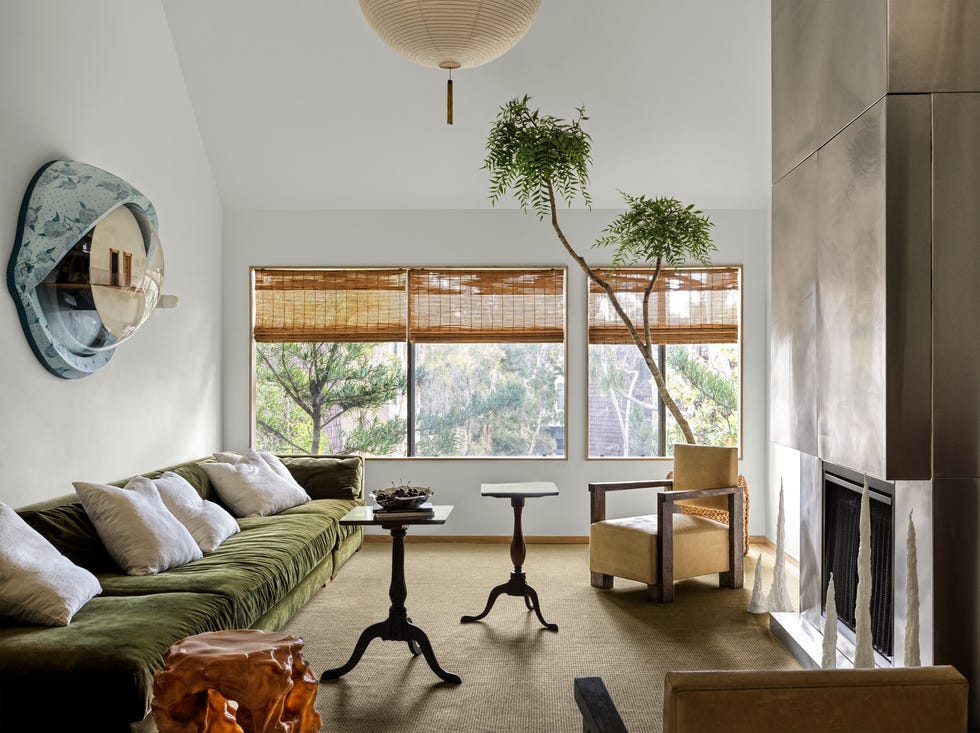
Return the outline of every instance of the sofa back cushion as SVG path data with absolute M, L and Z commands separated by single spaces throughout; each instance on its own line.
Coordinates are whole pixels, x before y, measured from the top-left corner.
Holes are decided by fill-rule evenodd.
M 364 461 L 361 456 L 301 456 L 282 456 L 281 460 L 299 483 L 313 499 L 333 499 L 362 500 L 364 496 L 363 489 Z
M 210 482 L 206 473 L 201 467 L 201 463 L 212 462 L 211 457 L 187 462 L 154 471 L 146 472 L 141 475 L 147 478 L 154 479 L 159 478 L 166 472 L 171 472 L 177 474 L 186 480 L 197 492 L 201 498 L 221 504 L 220 498 Z M 132 477 L 115 482 L 111 482 L 111 486 L 124 487 Z
M 26 508 L 18 512 L 24 521 L 46 539 L 63 555 L 75 564 L 95 574 L 121 571 L 104 546 L 92 521 L 85 511 L 80 502 L 75 501 L 41 509 Z

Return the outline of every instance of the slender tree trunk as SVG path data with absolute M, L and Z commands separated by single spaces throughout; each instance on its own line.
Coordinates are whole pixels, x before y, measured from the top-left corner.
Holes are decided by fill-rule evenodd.
M 687 442 L 692 444 L 696 442 L 690 425 L 669 393 L 664 378 L 653 356 L 649 342 L 644 343 L 635 326 L 622 307 L 611 286 L 594 272 L 585 260 L 572 247 L 558 224 L 556 203 L 553 188 L 549 182 L 548 191 L 552 225 L 560 241 L 568 253 L 590 279 L 603 289 L 617 314 L 623 322 L 629 332 L 634 344 L 640 352 L 656 384 L 661 398 L 683 433 Z M 649 296 L 645 296 L 644 304 L 645 306 Z M 652 292 L 652 283 L 648 289 Z M 650 331 L 647 323 L 646 331 Z
M 311 453 L 317 456 L 320 452 L 321 428 L 319 420 L 315 418 L 313 421 L 312 432 Z
M 540 432 L 542 426 L 543 420 L 544 408 L 539 408 L 536 424 L 530 439 L 527 454 L 529 456 L 533 455 L 534 446 Z
M 619 398 L 613 386 L 610 386 L 608 394 L 611 401 L 620 431 L 623 444 L 622 447 L 622 457 L 629 457 L 629 431 L 626 422 L 623 417 L 622 411 L 619 404 Z

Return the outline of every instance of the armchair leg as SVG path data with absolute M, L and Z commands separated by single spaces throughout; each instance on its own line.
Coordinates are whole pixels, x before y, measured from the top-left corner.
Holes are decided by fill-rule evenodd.
M 591 572 L 591 583 L 592 587 L 603 589 L 612 589 L 614 586 L 614 576 L 595 572 Z
M 646 592 L 646 599 L 651 602 L 659 600 L 659 585 L 653 584 L 648 584 Z
M 742 588 L 744 581 L 742 572 L 723 572 L 719 574 L 719 586 L 728 588 L 737 589 Z
M 670 583 L 662 583 L 655 587 L 658 589 L 657 600 L 660 603 L 669 603 L 674 601 L 674 587 L 672 582 Z

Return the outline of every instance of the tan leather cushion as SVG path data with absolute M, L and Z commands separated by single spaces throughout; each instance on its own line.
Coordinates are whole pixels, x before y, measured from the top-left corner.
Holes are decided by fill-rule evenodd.
M 673 489 L 678 490 L 688 490 L 718 488 L 736 486 L 738 479 L 738 465 L 737 448 L 733 447 L 695 445 L 678 443 L 674 445 Z M 695 505 L 715 509 L 728 510 L 728 496 L 682 501 L 677 504 Z
M 665 678 L 664 711 L 664 733 L 713 731 L 765 733 L 844 732 L 881 733 L 966 731 L 967 721 L 967 682 L 953 667 L 916 668 L 756 671 L 669 672 Z
M 653 585 L 658 583 L 656 534 L 657 530 L 657 515 L 650 515 L 597 522 L 590 527 L 590 570 L 594 572 L 635 580 Z M 674 580 L 728 571 L 728 526 L 705 518 L 678 514 L 674 516 Z

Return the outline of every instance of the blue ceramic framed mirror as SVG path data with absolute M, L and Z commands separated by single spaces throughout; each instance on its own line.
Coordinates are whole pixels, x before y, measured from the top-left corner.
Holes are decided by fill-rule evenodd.
M 116 347 L 132 336 L 160 303 L 165 268 L 154 206 L 140 192 L 121 179 L 94 166 L 60 159 L 43 166 L 35 175 L 26 192 L 19 217 L 17 235 L 8 269 L 8 287 L 15 301 L 24 331 L 36 356 L 49 371 L 64 379 L 85 377 L 107 365 Z

